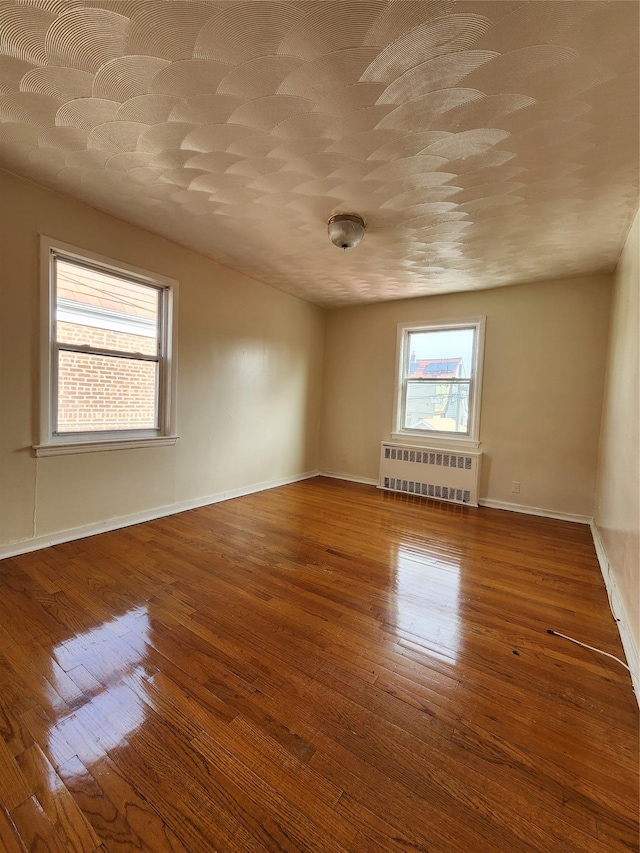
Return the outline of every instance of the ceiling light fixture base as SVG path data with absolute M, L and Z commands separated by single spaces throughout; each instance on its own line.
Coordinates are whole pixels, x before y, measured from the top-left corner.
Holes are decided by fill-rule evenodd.
M 362 217 L 356 214 L 346 213 L 348 214 L 336 214 L 330 217 L 328 221 L 328 232 L 329 238 L 334 245 L 345 250 L 357 246 L 361 241 L 364 235 L 366 228 L 366 222 Z

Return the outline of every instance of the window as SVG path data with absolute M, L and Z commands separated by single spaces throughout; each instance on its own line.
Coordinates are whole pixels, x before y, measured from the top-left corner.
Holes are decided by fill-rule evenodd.
M 35 452 L 42 455 L 175 442 L 175 359 L 173 330 L 177 283 L 170 279 L 108 260 L 43 237 L 41 241 L 43 304 L 41 438 Z
M 484 317 L 465 321 L 430 324 L 401 324 L 398 328 L 398 380 L 394 437 L 423 437 L 431 439 L 462 441 L 478 445 L 482 354 L 483 350 Z

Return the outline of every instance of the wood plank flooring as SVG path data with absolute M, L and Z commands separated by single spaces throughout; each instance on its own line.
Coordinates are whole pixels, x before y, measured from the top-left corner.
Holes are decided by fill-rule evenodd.
M 302 482 L 0 562 L 0 850 L 76 853 L 310 851 L 314 853 L 461 853 L 610 853 L 638 851 L 638 712 L 628 673 L 614 662 L 545 632 L 551 627 L 618 656 L 623 656 L 587 527 L 493 510 L 450 506 L 322 478 Z

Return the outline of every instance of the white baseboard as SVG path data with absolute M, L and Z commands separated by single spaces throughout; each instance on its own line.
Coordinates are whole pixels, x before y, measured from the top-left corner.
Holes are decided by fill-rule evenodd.
M 541 508 L 500 501 L 489 499 L 479 499 L 478 504 L 480 506 L 531 515 L 583 524 L 590 524 L 592 520 L 590 516 L 586 516 L 552 511 Z
M 525 514 L 589 525 L 592 520 L 591 516 L 586 516 L 552 511 L 541 508 L 487 499 L 479 499 L 477 506 L 481 506 Z M 320 471 L 321 476 L 379 487 L 379 479 L 366 478 L 326 471 Z
M 174 504 L 164 506 L 79 527 L 66 529 L 61 531 L 11 543 L 0 547 L 0 560 L 71 541 L 115 530 L 204 506 L 289 484 L 318 476 L 319 471 L 312 471 L 293 477 L 270 481 Z
M 368 485 L 378 486 L 379 480 L 377 479 L 357 477 L 352 475 L 343 474 L 325 471 L 321 471 L 320 476 L 352 482 Z
M 631 677 L 637 701 L 640 707 L 640 654 L 634 632 L 626 610 L 624 600 L 621 595 L 614 575 L 611 571 L 610 564 L 600 533 L 594 521 L 592 521 L 590 526 L 597 557 L 607 592 L 612 613 L 617 625 L 627 662 L 631 670 Z

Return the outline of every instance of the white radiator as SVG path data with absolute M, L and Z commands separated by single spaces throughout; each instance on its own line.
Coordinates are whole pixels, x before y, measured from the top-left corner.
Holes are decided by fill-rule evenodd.
M 386 442 L 382 442 L 379 488 L 472 506 L 477 506 L 481 453 L 468 451 L 453 452 L 435 448 L 429 448 Z

